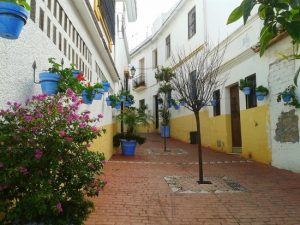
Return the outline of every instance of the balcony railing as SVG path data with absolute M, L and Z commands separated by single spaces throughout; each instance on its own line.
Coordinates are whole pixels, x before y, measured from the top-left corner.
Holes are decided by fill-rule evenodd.
M 139 75 L 133 78 L 133 89 L 135 90 L 144 89 L 146 88 L 145 75 L 146 74 L 139 74 Z

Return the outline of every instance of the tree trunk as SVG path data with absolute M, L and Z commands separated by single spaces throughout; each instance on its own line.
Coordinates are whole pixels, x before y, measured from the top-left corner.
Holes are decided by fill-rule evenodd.
M 203 174 L 203 168 L 202 151 L 201 137 L 200 126 L 200 121 L 199 110 L 198 112 L 194 112 L 195 117 L 196 121 L 197 128 L 198 142 L 198 154 L 199 170 L 199 180 L 197 181 L 199 184 L 203 184 L 204 183 Z

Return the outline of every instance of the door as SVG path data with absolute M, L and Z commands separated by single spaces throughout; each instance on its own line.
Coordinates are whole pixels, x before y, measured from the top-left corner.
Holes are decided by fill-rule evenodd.
M 232 137 L 232 142 L 233 152 L 238 153 L 242 152 L 241 151 L 242 143 L 241 136 L 241 132 L 240 113 L 239 94 L 239 89 L 238 85 L 237 85 L 230 87 L 230 97 L 231 113 L 231 117 Z

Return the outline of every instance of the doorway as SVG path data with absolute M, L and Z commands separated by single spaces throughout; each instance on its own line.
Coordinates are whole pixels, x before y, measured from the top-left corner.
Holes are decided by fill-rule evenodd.
M 231 114 L 231 118 L 232 138 L 232 152 L 235 153 L 241 153 L 242 151 L 242 146 L 241 131 L 240 112 L 239 92 L 239 88 L 238 84 L 234 85 L 235 86 L 230 87 L 230 98 Z

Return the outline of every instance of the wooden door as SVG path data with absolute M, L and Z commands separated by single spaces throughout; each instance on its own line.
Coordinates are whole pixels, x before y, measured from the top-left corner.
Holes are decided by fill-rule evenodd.
M 232 145 L 233 149 L 236 148 L 240 148 L 242 147 L 241 132 L 240 113 L 239 94 L 239 89 L 238 85 L 237 85 L 230 87 L 230 97 L 231 113 L 231 117 L 232 137 Z

